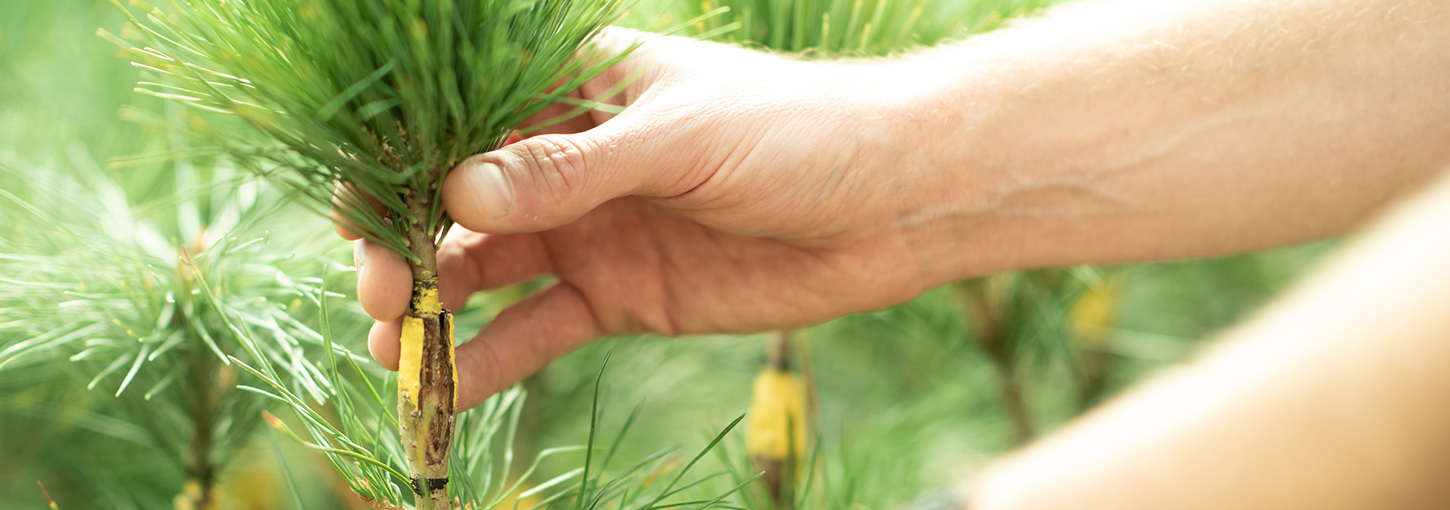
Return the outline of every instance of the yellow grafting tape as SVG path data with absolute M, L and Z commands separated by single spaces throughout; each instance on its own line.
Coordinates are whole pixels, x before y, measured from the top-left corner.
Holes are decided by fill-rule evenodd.
M 453 322 L 453 317 L 451 313 L 445 313 L 440 316 L 447 321 L 448 341 L 448 348 L 449 364 L 452 369 L 453 391 L 453 405 L 456 410 L 458 399 L 458 369 L 455 356 L 456 338 L 454 335 Z
M 424 335 L 424 325 L 422 319 L 416 317 L 408 316 L 404 318 L 401 339 L 401 344 L 399 364 L 399 388 L 404 391 L 405 397 L 415 405 L 419 405 L 418 398 L 420 390 L 420 381 Z
M 1080 341 L 1092 346 L 1099 347 L 1105 344 L 1116 313 L 1121 292 L 1115 281 L 1109 278 L 1105 278 L 1086 289 L 1069 311 L 1068 318 L 1069 328 Z
M 803 457 L 806 446 L 806 421 L 805 408 L 806 394 L 803 381 L 796 374 L 767 368 L 759 374 L 755 380 L 752 401 L 748 414 L 746 433 L 746 452 L 750 456 L 785 460 L 793 448 L 796 459 Z
M 413 312 L 422 315 L 434 314 L 435 315 L 441 313 L 442 309 L 437 288 L 424 288 L 419 290 L 418 294 L 414 299 L 414 308 Z

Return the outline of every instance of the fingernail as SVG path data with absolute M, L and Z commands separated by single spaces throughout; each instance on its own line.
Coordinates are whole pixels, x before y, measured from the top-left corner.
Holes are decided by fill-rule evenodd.
M 490 163 L 479 162 L 469 165 L 465 170 L 465 181 L 470 196 L 474 197 L 483 213 L 490 218 L 500 218 L 506 216 L 512 211 L 514 203 L 514 190 L 512 184 L 504 175 L 500 167 Z

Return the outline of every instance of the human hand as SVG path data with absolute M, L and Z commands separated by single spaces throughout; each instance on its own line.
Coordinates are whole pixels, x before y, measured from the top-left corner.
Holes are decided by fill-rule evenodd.
M 889 63 L 833 63 L 792 60 L 723 45 L 610 29 L 602 38 L 606 48 L 622 49 L 638 38 L 650 38 L 631 57 L 583 87 L 582 97 L 593 97 L 632 77 L 626 90 L 607 101 L 627 108 L 617 116 L 595 111 L 495 151 L 471 157 L 448 175 L 443 192 L 444 207 L 457 223 L 438 252 L 440 294 L 446 308 L 459 309 L 470 294 L 554 274 L 558 283 L 506 309 L 473 340 L 457 346 L 460 404 L 466 409 L 536 371 L 546 363 L 602 335 L 649 332 L 667 335 L 715 332 L 744 332 L 793 327 L 904 302 L 935 283 L 918 258 L 914 234 L 903 219 L 934 184 L 928 174 L 908 171 L 922 166 L 910 142 L 921 121 L 913 118 L 912 78 Z M 401 255 L 357 239 L 358 296 L 365 310 L 378 321 L 368 338 L 371 354 L 384 366 L 396 370 L 401 316 L 406 312 L 412 277 Z M 358 239 L 345 223 L 337 224 L 343 238 Z M 569 107 L 557 105 L 537 118 L 550 118 Z

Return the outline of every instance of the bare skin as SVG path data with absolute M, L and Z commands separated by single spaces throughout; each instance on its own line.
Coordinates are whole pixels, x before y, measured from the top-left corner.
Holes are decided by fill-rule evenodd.
M 1096 509 L 1131 510 L 1142 509 L 1347 510 L 1369 508 L 1425 509 L 1450 507 L 1450 489 L 1443 483 L 1450 475 L 1450 355 L 1450 233 L 1450 178 L 1430 192 L 1405 206 L 1252 321 L 1230 332 L 1204 357 L 1150 381 L 1000 464 L 978 482 L 973 510 Z
M 475 340 L 459 345 L 460 406 L 468 407 L 530 374 L 549 361 L 599 336 L 647 331 L 670 335 L 710 332 L 745 332 L 802 325 L 904 302 L 928 288 L 907 231 L 894 225 L 910 193 L 881 193 L 882 169 L 892 168 L 907 148 L 893 146 L 884 126 L 863 126 L 860 115 L 895 116 L 894 107 L 866 94 L 872 84 L 841 87 L 876 67 L 793 61 L 731 47 L 665 37 L 645 45 L 636 57 L 586 88 L 586 97 L 645 66 L 650 71 L 618 100 L 631 108 L 613 120 L 597 113 L 555 130 L 578 134 L 543 134 L 469 160 L 451 173 L 445 185 L 444 205 L 458 224 L 439 253 L 440 293 L 446 307 L 460 307 L 468 294 L 552 274 L 560 283 L 504 311 Z M 370 335 L 370 350 L 384 366 L 396 367 L 398 322 L 407 302 L 398 295 L 408 286 L 402 258 L 364 241 L 357 241 L 360 301 L 379 322 Z M 620 30 L 610 42 L 626 43 L 641 34 Z M 507 175 L 507 186 L 496 186 L 490 174 Z M 343 222 L 338 233 L 356 238 Z
M 663 334 L 756 331 L 801 325 L 902 302 L 938 284 L 1002 269 L 1211 256 L 1345 234 L 1386 203 L 1428 182 L 1450 157 L 1450 8 L 1442 2 L 1347 0 L 1173 2 L 1136 0 L 1083 4 L 964 43 L 892 60 L 826 63 L 798 61 L 678 38 L 653 38 L 636 56 L 586 87 L 587 96 L 642 68 L 644 74 L 613 102 L 629 107 L 617 117 L 595 114 L 466 162 L 448 176 L 444 204 L 460 225 L 439 254 L 444 304 L 457 308 L 469 294 L 553 273 L 560 283 L 504 311 L 487 329 L 459 348 L 460 405 L 468 407 L 598 336 L 648 331 Z M 406 307 L 406 269 L 400 258 L 358 240 L 359 299 L 378 323 L 370 336 L 371 353 L 386 367 L 397 364 L 397 319 Z M 607 46 L 641 36 L 623 30 L 609 32 Z

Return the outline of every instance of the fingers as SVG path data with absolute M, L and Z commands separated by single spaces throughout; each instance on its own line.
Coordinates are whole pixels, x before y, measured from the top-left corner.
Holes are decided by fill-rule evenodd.
M 368 334 L 368 347 L 370 355 L 383 367 L 391 371 L 397 371 L 399 364 L 400 339 L 402 324 L 402 319 L 398 318 L 393 320 L 384 322 L 375 322 Z
M 527 281 L 551 272 L 550 258 L 542 241 L 537 235 L 529 234 L 495 236 L 475 233 L 461 228 L 454 228 L 438 252 L 439 287 L 442 304 L 450 310 L 459 310 L 473 292 L 497 288 Z M 406 314 L 413 284 L 411 270 L 402 256 L 379 245 L 361 239 L 354 242 L 354 250 L 358 298 L 365 311 L 377 321 L 390 321 Z
M 680 63 L 676 50 L 693 42 L 612 27 L 602 32 L 593 45 L 601 55 L 616 55 L 638 45 L 630 57 L 593 79 L 574 93 L 580 97 L 628 107 L 616 116 L 594 111 L 561 124 L 542 127 L 544 133 L 466 160 L 451 171 L 443 187 L 443 202 L 453 220 L 472 230 L 494 234 L 537 232 L 568 224 L 607 200 L 634 195 L 657 197 L 678 195 L 692 188 L 704 172 L 697 156 L 705 144 L 701 136 L 705 123 L 690 104 L 679 103 L 695 94 L 667 94 Z M 572 104 L 555 104 L 532 120 L 547 121 L 573 108 Z M 629 83 L 622 91 L 613 87 L 621 82 Z
M 363 229 L 347 217 L 359 214 L 367 207 L 380 214 L 384 212 L 382 204 L 372 197 L 357 191 L 353 186 L 343 183 L 335 183 L 335 189 L 332 201 L 331 217 L 333 221 L 335 230 L 339 236 L 350 241 L 359 239 L 363 237 Z
M 459 310 L 473 292 L 498 288 L 531 280 L 553 271 L 549 255 L 541 237 L 535 234 L 497 235 L 480 234 L 456 227 L 449 234 L 438 254 L 440 278 L 440 293 L 444 306 L 451 310 Z
M 476 406 L 492 395 L 529 376 L 554 359 L 600 336 L 601 332 L 591 310 L 578 290 L 566 284 L 559 284 L 527 298 L 503 311 L 474 340 L 456 346 L 455 361 L 458 372 L 460 410 Z M 394 371 L 398 368 L 401 319 L 385 322 L 377 322 L 370 331 L 368 341 L 369 353 L 384 367 Z
M 618 26 L 606 26 L 599 33 L 592 43 L 593 48 L 605 55 L 616 55 L 637 46 L 641 46 L 645 43 L 652 40 L 665 38 L 666 36 Z
M 670 196 L 687 191 L 692 185 L 679 174 L 692 172 L 691 166 L 664 167 L 662 163 L 679 157 L 678 134 L 660 132 L 665 121 L 638 110 L 630 110 L 594 129 L 577 134 L 548 134 L 533 137 L 492 152 L 473 156 L 451 171 L 443 187 L 444 206 L 455 221 L 471 230 L 496 234 L 505 234 L 542 231 L 568 224 L 608 200 L 631 195 Z
M 357 289 L 359 301 L 365 311 L 376 320 L 389 321 L 401 317 L 407 310 L 412 291 L 412 274 L 407 262 L 403 256 L 380 245 L 358 238 L 354 243 L 354 264 L 357 274 Z
M 628 51 L 628 56 L 612 65 L 584 84 L 577 92 L 583 93 L 581 98 L 600 101 L 625 107 L 653 82 L 654 75 L 647 76 L 639 73 L 661 70 L 663 62 L 659 55 L 677 47 L 688 39 L 670 37 L 614 26 L 604 28 L 580 55 L 592 63 L 601 63 L 605 60 L 615 58 Z M 623 89 L 614 97 L 602 97 L 602 92 L 612 89 L 617 90 L 623 84 Z
M 473 340 L 458 346 L 456 352 L 459 386 L 459 404 L 463 410 L 476 406 L 492 395 L 531 375 L 549 362 L 602 335 L 601 331 L 590 307 L 576 288 L 567 284 L 557 284 L 504 310 Z
M 460 310 L 470 294 L 478 290 L 492 289 L 527 281 L 553 271 L 545 247 L 539 235 L 529 234 L 497 236 L 480 234 L 456 228 L 450 233 L 438 255 L 440 296 L 444 306 L 451 310 Z M 357 240 L 355 244 L 355 263 L 358 270 L 358 297 L 366 312 L 377 321 L 369 332 L 368 346 L 371 356 L 388 370 L 397 370 L 401 317 L 406 313 L 411 293 L 411 272 L 400 255 L 365 240 Z

